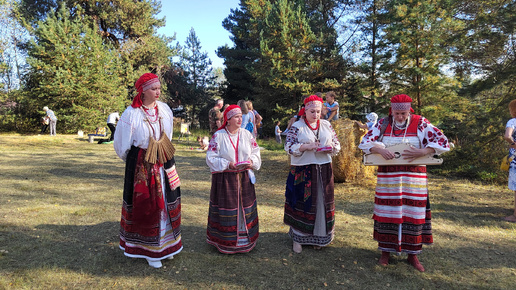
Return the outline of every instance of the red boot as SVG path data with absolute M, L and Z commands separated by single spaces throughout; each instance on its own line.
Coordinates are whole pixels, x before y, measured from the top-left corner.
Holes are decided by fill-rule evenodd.
M 424 272 L 425 270 L 421 263 L 419 261 L 416 254 L 409 254 L 408 257 L 408 263 L 414 267 L 416 269 L 421 272 Z
M 390 253 L 385 251 L 382 251 L 382 253 L 381 257 L 379 261 L 379 264 L 382 266 L 386 266 L 390 263 L 389 262 Z

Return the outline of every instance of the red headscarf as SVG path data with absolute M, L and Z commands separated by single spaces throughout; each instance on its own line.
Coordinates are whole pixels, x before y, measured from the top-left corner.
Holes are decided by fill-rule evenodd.
M 404 94 L 399 94 L 401 95 L 396 95 L 391 98 L 391 106 L 389 109 L 389 115 L 391 115 L 393 109 L 394 110 L 407 110 L 409 109 L 411 113 L 415 113 L 411 106 L 412 100 L 409 96 Z
M 223 117 L 224 119 L 223 124 L 219 128 L 218 130 L 224 129 L 226 127 L 227 123 L 227 121 L 237 114 L 242 114 L 241 108 L 237 105 L 229 105 L 224 111 Z
M 135 88 L 137 89 L 138 93 L 134 98 L 131 106 L 134 108 L 137 108 L 142 106 L 142 101 L 141 97 L 143 92 L 147 90 L 155 83 L 160 83 L 157 75 L 150 73 L 145 73 L 137 80 L 135 84 Z
M 321 106 L 322 108 L 323 100 L 319 96 L 315 95 L 310 95 L 310 96 L 305 98 L 303 102 L 304 103 L 304 107 L 302 107 L 298 114 L 298 116 L 303 116 L 305 113 L 305 108 L 309 109 L 310 108 L 313 106 Z M 320 101 L 320 105 L 319 103 Z

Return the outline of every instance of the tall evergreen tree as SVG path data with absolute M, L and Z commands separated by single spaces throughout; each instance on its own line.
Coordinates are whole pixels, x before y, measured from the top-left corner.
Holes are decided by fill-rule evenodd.
M 134 93 L 132 90 L 135 80 L 143 73 L 151 71 L 159 75 L 163 73 L 164 68 L 171 64 L 169 59 L 175 53 L 169 46 L 174 39 L 169 37 L 155 35 L 156 30 L 164 25 L 165 21 L 156 17 L 161 7 L 160 1 L 150 0 L 139 1 L 127 0 L 114 1 L 110 0 L 21 0 L 21 5 L 19 11 L 21 18 L 29 28 L 36 29 L 38 21 L 44 20 L 48 12 L 52 9 L 56 10 L 60 5 L 64 5 L 69 12 L 69 17 L 73 20 L 78 19 L 82 21 L 87 20 L 90 27 L 95 29 L 105 42 L 110 44 L 122 57 L 125 67 L 123 84 L 130 89 L 128 98 L 132 97 Z
M 380 69 L 381 64 L 390 59 L 389 55 L 382 31 L 385 26 L 382 18 L 386 0 L 357 0 L 352 3 L 353 16 L 349 21 L 353 30 L 350 37 L 355 41 L 350 41 L 358 46 L 358 56 L 356 60 L 357 63 L 355 69 L 357 83 L 360 88 L 360 93 L 351 100 L 356 112 L 380 111 L 386 106 L 387 100 L 385 93 L 386 89 L 385 80 Z
M 240 9 L 236 10 L 223 23 L 233 36 L 234 47 L 219 48 L 219 56 L 225 58 L 226 69 L 225 74 L 228 81 L 228 93 L 240 93 L 237 98 L 242 99 L 251 98 L 266 120 L 285 118 L 295 110 L 297 110 L 303 95 L 320 90 L 332 89 L 340 86 L 346 72 L 345 65 L 337 44 L 337 34 L 331 26 L 330 5 L 319 5 L 312 1 L 299 0 L 295 1 L 276 0 L 272 1 L 252 0 L 241 1 Z M 321 1 L 327 4 L 332 1 Z
M 167 74 L 169 76 L 168 87 L 171 92 L 177 93 L 177 97 L 180 101 L 182 105 L 186 106 L 189 110 L 189 114 L 195 122 L 200 122 L 200 118 L 205 118 L 198 115 L 201 108 L 206 107 L 212 98 L 216 75 L 213 74 L 211 65 L 212 63 L 208 56 L 207 52 L 203 52 L 200 40 L 197 36 L 194 29 L 192 28 L 185 42 L 185 46 L 181 50 L 180 60 L 177 68 Z
M 112 111 L 121 110 L 125 107 L 127 92 L 122 85 L 122 72 L 124 68 L 115 49 L 103 43 L 103 39 L 98 34 L 98 30 L 91 27 L 88 20 L 89 16 L 83 15 L 84 19 L 75 18 L 71 20 L 67 9 L 63 5 L 57 12 L 51 11 L 46 18 L 38 23 L 34 32 L 36 38 L 30 43 L 28 63 L 31 67 L 27 87 L 30 92 L 27 98 L 21 105 L 32 111 L 41 111 L 42 107 L 46 105 L 53 109 L 59 120 L 59 127 L 71 132 L 81 129 L 91 130 L 100 125 L 104 125 L 106 116 Z
M 254 99 L 255 94 L 256 80 L 250 73 L 248 69 L 252 63 L 259 60 L 259 44 L 258 39 L 250 36 L 250 20 L 251 16 L 247 7 L 246 0 L 241 0 L 238 9 L 232 9 L 230 15 L 223 21 L 222 26 L 231 34 L 230 38 L 234 42 L 232 47 L 227 46 L 219 47 L 216 54 L 224 60 L 225 67 L 224 74 L 227 81 L 224 90 L 223 95 L 227 103 L 235 103 L 240 99 Z
M 449 95 L 450 89 L 457 85 L 454 79 L 445 75 L 444 68 L 450 63 L 450 48 L 454 45 L 448 42 L 459 24 L 453 19 L 453 11 L 447 1 L 431 0 L 394 0 L 388 2 L 386 6 L 386 16 L 385 38 L 388 42 L 393 59 L 390 63 L 385 64 L 381 67 L 388 75 L 391 95 L 400 92 L 405 93 L 414 97 L 414 106 L 417 112 L 421 113 L 424 103 L 424 98 L 428 99 L 427 105 L 439 103 L 443 96 Z M 436 102 L 432 101 L 433 97 Z

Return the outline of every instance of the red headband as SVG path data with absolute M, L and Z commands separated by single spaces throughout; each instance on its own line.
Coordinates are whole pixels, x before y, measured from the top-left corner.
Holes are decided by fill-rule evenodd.
M 401 95 L 396 95 L 391 98 L 391 106 L 389 109 L 389 115 L 391 115 L 392 111 L 392 110 L 403 111 L 410 110 L 411 113 L 415 113 L 411 106 L 412 100 L 409 96 L 404 94 L 399 94 Z
M 312 95 L 304 99 L 304 104 L 306 109 L 308 109 L 315 106 L 321 106 L 322 108 L 323 100 L 319 96 L 315 95 Z
M 227 121 L 237 114 L 242 114 L 241 108 L 237 105 L 229 105 L 224 111 L 224 115 L 223 113 L 224 120 L 222 125 L 220 126 L 218 130 L 220 130 L 225 128 L 227 124 Z
M 137 80 L 135 84 L 135 88 L 137 89 L 138 93 L 134 98 L 131 106 L 134 108 L 137 108 L 142 106 L 142 101 L 141 97 L 142 93 L 151 87 L 151 85 L 152 85 L 156 83 L 160 83 L 157 75 L 150 73 L 145 73 Z

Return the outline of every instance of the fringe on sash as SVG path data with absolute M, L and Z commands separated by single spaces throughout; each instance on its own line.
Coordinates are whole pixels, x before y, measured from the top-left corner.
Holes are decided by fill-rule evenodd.
M 158 161 L 163 164 L 169 160 L 173 158 L 175 152 L 175 148 L 165 132 L 162 132 L 161 137 L 157 142 L 151 135 L 150 137 L 145 159 L 149 163 L 154 164 Z

